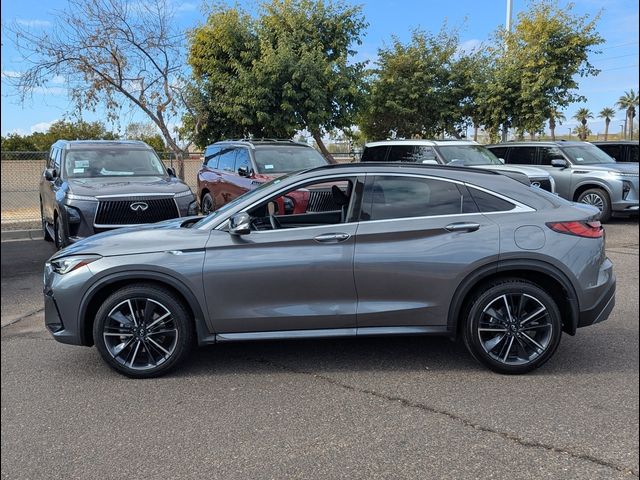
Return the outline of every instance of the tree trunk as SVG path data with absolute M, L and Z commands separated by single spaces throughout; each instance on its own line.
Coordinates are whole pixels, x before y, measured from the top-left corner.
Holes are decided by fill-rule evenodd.
M 164 139 L 167 143 L 178 163 L 178 177 L 182 180 L 184 180 L 184 163 L 183 152 L 182 150 L 173 139 L 169 130 L 161 117 L 156 123 L 160 129 Z
M 551 136 L 551 140 L 553 141 L 557 140 L 555 138 L 555 129 L 556 127 L 555 120 L 554 118 L 550 118 L 549 121 L 549 127 Z
M 607 118 L 605 120 L 605 128 L 604 137 L 604 141 L 607 141 L 608 139 L 608 132 L 609 128 L 610 120 L 611 119 Z
M 474 123 L 473 127 L 474 131 L 473 136 L 473 140 L 477 142 L 478 138 L 479 125 Z
M 530 141 L 535 141 L 535 132 L 529 132 L 530 137 Z
M 338 163 L 331 154 L 325 146 L 321 136 L 320 131 L 316 130 L 312 130 L 311 133 L 322 154 L 327 160 L 330 164 L 334 164 Z

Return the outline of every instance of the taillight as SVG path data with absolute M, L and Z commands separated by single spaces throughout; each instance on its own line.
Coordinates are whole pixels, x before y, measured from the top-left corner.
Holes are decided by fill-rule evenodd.
M 548 227 L 557 232 L 586 238 L 599 238 L 603 237 L 603 229 L 600 221 L 572 221 L 568 222 L 551 222 L 547 223 Z

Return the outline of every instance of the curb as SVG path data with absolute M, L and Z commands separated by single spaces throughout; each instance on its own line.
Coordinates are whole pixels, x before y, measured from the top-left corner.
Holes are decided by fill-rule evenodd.
M 5 241 L 20 240 L 39 240 L 43 239 L 43 232 L 39 229 L 34 229 L 30 230 L 15 230 L 1 231 L 1 237 L 0 241 L 5 242 Z

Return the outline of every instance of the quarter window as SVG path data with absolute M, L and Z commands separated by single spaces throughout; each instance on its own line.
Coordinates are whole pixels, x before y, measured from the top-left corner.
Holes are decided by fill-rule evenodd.
M 362 220 L 376 220 L 448 215 L 477 212 L 475 205 L 469 197 L 465 187 L 460 187 L 454 183 L 440 180 L 414 177 L 382 176 L 377 176 L 370 185 L 363 201 L 363 207 Z
M 494 212 L 509 211 L 514 209 L 515 205 L 507 201 L 483 191 L 473 188 L 468 188 L 479 210 L 483 213 Z

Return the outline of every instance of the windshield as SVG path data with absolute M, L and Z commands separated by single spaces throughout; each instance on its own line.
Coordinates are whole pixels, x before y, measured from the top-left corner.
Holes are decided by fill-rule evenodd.
M 149 176 L 166 175 L 165 168 L 154 152 L 148 150 L 134 149 L 129 150 L 125 149 L 97 149 L 93 150 L 72 150 L 67 152 L 64 165 L 66 178 L 87 178 L 121 176 Z
M 317 167 L 327 165 L 327 161 L 313 148 L 290 146 L 264 146 L 255 149 L 255 156 L 258 172 L 262 174 L 287 173 Z
M 581 145 L 577 146 L 568 146 L 563 148 L 563 150 L 574 164 L 580 165 L 603 164 L 612 164 L 617 163 L 611 157 L 597 147 L 592 145 Z
M 466 166 L 473 165 L 503 165 L 496 156 L 484 147 L 479 145 L 452 145 L 448 146 L 440 146 L 439 150 L 444 159 L 447 164 L 453 161 L 457 164 L 461 164 Z
M 192 226 L 195 228 L 199 228 L 207 224 L 211 220 L 232 209 L 242 202 L 253 197 L 259 197 L 264 189 L 268 188 L 269 186 L 277 184 L 281 182 L 285 179 L 294 174 L 293 172 L 291 174 L 276 178 L 270 181 L 263 183 L 254 189 L 248 191 L 216 210 L 204 217 Z

